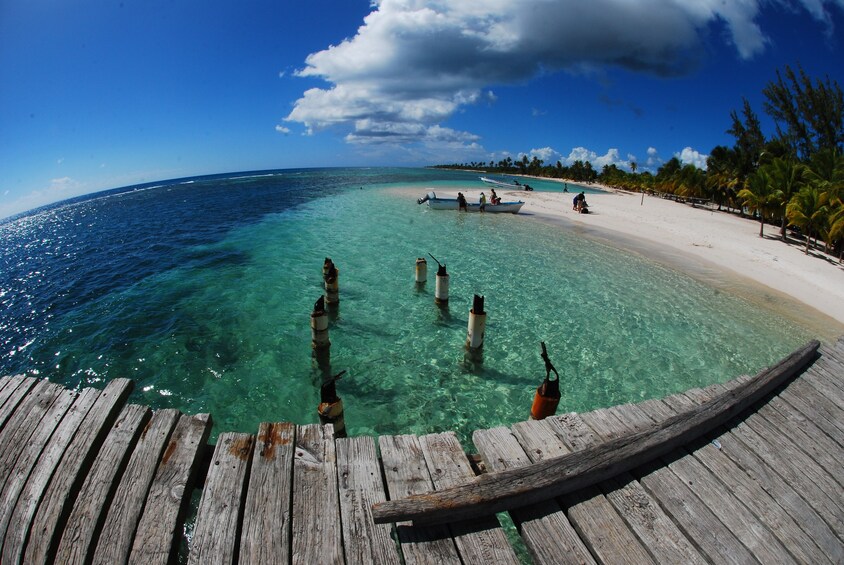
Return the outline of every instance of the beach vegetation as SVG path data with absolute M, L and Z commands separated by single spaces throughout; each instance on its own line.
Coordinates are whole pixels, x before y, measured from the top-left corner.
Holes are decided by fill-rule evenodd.
M 796 193 L 805 185 L 807 168 L 795 160 L 787 157 L 774 157 L 759 170 L 764 172 L 772 192 L 772 202 L 780 220 L 780 234 L 783 241 L 787 241 L 787 230 L 788 222 L 786 214 L 787 205 Z
M 769 83 L 763 90 L 766 100 L 764 104 L 766 113 L 775 121 L 778 136 L 797 155 L 804 160 L 810 159 L 814 154 L 826 150 L 840 149 L 844 141 L 844 98 L 841 87 L 829 78 L 812 80 L 799 64 L 796 71 L 786 64 L 785 70 L 776 72 L 776 80 Z
M 559 161 L 547 164 L 536 156 L 530 158 L 523 153 L 517 161 L 507 157 L 496 162 L 443 165 L 439 167 L 477 170 L 491 173 L 522 174 L 587 183 L 597 182 L 613 188 L 654 194 L 696 204 L 711 203 L 716 210 L 745 215 L 746 210 L 760 222 L 760 236 L 764 237 L 764 223 L 777 224 L 780 239 L 787 243 L 790 236 L 805 239 L 807 254 L 812 247 L 812 242 L 824 241 L 824 252 L 836 252 L 840 260 L 844 254 L 844 98 L 844 93 L 838 83 L 828 78 L 819 79 L 808 76 L 799 64 L 794 68 L 786 65 L 763 90 L 763 109 L 774 125 L 774 132 L 765 132 L 762 121 L 747 98 L 742 98 L 740 109 L 730 112 L 727 132 L 735 139 L 732 146 L 720 145 L 711 149 L 704 169 L 682 161 L 679 154 L 665 161 L 656 170 L 644 168 L 634 161 L 604 164 L 599 174 L 589 161 L 577 160 L 569 164 Z
M 778 197 L 776 188 L 766 168 L 760 168 L 750 175 L 745 184 L 744 188 L 738 192 L 737 196 L 742 202 L 744 206 L 748 208 L 751 213 L 758 215 L 760 223 L 760 229 L 759 236 L 764 237 L 764 224 L 771 211 L 775 208 Z
M 827 194 L 823 192 L 816 186 L 809 184 L 800 189 L 789 202 L 786 208 L 786 213 L 788 221 L 799 228 L 805 234 L 805 253 L 808 255 L 812 240 L 813 234 L 817 234 L 823 227 L 825 221 L 829 216 Z

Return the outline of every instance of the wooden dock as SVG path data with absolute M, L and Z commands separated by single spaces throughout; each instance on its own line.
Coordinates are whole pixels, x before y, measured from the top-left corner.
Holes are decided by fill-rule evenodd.
M 116 378 L 102 390 L 71 391 L 47 381 L 17 376 L 0 379 L 0 501 L 1 563 L 168 563 L 176 561 L 193 492 L 202 489 L 186 560 L 190 563 L 483 563 L 741 563 L 844 564 L 844 340 L 820 346 L 818 357 L 793 380 L 725 425 L 665 455 L 586 488 L 508 512 L 526 549 L 519 553 L 496 515 L 440 525 L 374 524 L 372 504 L 461 485 L 475 477 L 479 467 L 465 453 L 478 453 L 487 473 L 516 468 L 591 447 L 649 427 L 744 382 L 748 377 L 660 399 L 474 432 L 474 446 L 461 446 L 454 433 L 370 437 L 334 438 L 332 426 L 263 423 L 256 434 L 221 433 L 211 455 L 207 447 L 212 417 L 126 404 L 133 383 Z

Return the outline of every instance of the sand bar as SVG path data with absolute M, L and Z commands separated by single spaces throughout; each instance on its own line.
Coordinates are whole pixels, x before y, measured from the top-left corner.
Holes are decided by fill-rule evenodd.
M 832 339 L 844 333 L 844 265 L 818 256 L 805 255 L 801 242 L 783 243 L 779 238 L 779 228 L 765 225 L 765 237 L 759 238 L 759 222 L 735 215 L 651 196 L 606 189 L 603 193 L 586 195 L 591 214 L 580 214 L 572 210 L 573 193 L 498 191 L 503 201 L 522 199 L 526 202 L 520 213 L 553 223 L 565 224 L 576 229 L 586 237 L 593 237 L 680 269 L 698 278 L 756 302 L 765 308 L 777 311 L 812 329 L 822 338 Z M 469 201 L 476 201 L 483 187 L 463 192 Z M 437 190 L 443 195 L 455 196 L 457 191 Z

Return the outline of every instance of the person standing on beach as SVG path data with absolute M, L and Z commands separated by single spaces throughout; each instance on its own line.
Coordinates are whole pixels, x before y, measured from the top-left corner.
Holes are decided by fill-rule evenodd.
M 491 193 L 490 200 L 491 205 L 495 205 L 499 203 L 499 199 L 494 189 L 491 189 Z
M 486 201 L 486 197 L 484 193 L 482 192 L 480 193 L 479 204 L 479 208 L 480 212 L 485 212 Z

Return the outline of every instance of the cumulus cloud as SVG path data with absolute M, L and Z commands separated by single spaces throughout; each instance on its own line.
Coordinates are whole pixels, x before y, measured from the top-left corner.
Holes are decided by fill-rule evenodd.
M 284 126 L 280 125 L 276 125 L 274 130 L 285 135 L 290 133 L 290 129 Z
M 647 152 L 646 167 L 650 169 L 655 169 L 662 165 L 663 161 L 659 155 L 657 149 L 653 147 L 648 147 Z
M 538 149 L 532 149 L 528 155 L 531 160 L 534 156 L 541 160 L 546 164 L 554 164 L 561 158 L 561 154 L 552 148 L 550 146 Z
M 345 139 L 353 143 L 430 141 L 441 133 L 446 144 L 461 136 L 472 139 L 472 133 L 432 129 L 466 105 L 496 101 L 488 86 L 524 83 L 540 73 L 586 70 L 610 66 L 662 76 L 687 74 L 697 64 L 704 40 L 713 30 L 723 31 L 740 58 L 749 59 L 765 49 L 768 40 L 757 22 L 761 0 L 589 0 L 525 0 L 519 3 L 505 0 L 479 0 L 471 3 L 448 0 L 372 0 L 374 11 L 365 17 L 355 36 L 310 55 L 295 76 L 322 79 L 327 86 L 304 91 L 285 120 L 303 124 L 309 133 L 335 126 L 350 132 Z M 829 21 L 826 5 L 831 0 L 792 0 L 823 23 Z
M 576 147 L 571 150 L 569 155 L 564 161 L 564 165 L 570 165 L 579 160 L 583 162 L 589 161 L 596 170 L 600 170 L 606 165 L 615 165 L 619 167 L 629 167 L 629 162 L 621 158 L 617 148 L 610 148 L 605 155 L 599 155 L 595 152 L 583 147 Z
M 706 169 L 707 164 L 706 163 L 708 155 L 702 154 L 690 147 L 686 147 L 680 152 L 674 155 L 683 163 L 686 164 L 692 164 L 701 169 Z

